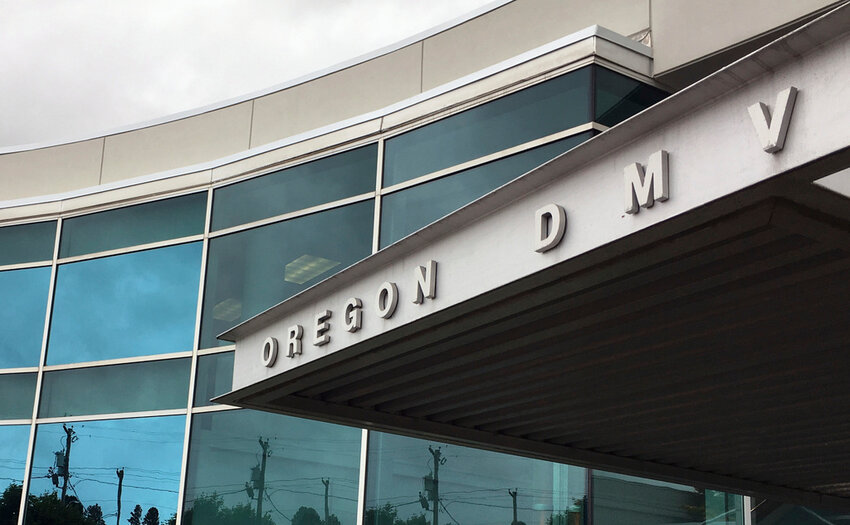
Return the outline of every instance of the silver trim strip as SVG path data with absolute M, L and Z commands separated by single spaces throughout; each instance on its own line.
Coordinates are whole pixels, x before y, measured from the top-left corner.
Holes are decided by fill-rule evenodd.
M 229 352 L 235 350 L 235 344 L 227 344 L 227 345 L 219 347 L 200 349 L 198 351 L 198 356 L 210 355 Z
M 134 412 L 110 413 L 69 416 L 46 418 L 40 418 L 36 420 L 36 424 L 46 424 L 68 422 L 123 419 L 179 415 L 186 415 L 188 411 L 184 408 L 179 409 L 172 409 L 154 410 Z
M 85 362 L 57 364 L 53 365 L 44 365 L 43 370 L 47 372 L 85 368 L 89 368 L 127 364 L 133 364 L 165 360 L 190 358 L 192 354 L 191 350 L 190 351 L 176 352 L 163 354 L 139 356 Z
M 37 261 L 33 262 L 19 263 L 7 265 L 0 265 L 0 272 L 5 271 L 42 267 L 51 266 L 53 261 L 48 260 L 46 261 Z
M 358 480 L 358 495 L 357 508 L 356 525 L 364 525 L 363 521 L 365 509 L 367 468 L 369 437 L 369 431 L 366 429 L 362 429 L 361 436 L 361 442 L 360 465 Z
M 0 426 L 19 426 L 30 425 L 32 421 L 31 419 L 9 419 L 7 420 L 0 420 Z
M 235 410 L 244 410 L 240 407 L 228 405 L 209 405 L 211 406 L 193 407 L 192 414 L 206 413 L 215 412 L 230 411 Z
M 58 264 L 64 264 L 124 254 L 144 251 L 159 248 L 200 241 L 204 239 L 204 234 L 197 234 L 195 235 L 143 244 L 120 248 L 80 255 L 66 257 L 58 259 Z

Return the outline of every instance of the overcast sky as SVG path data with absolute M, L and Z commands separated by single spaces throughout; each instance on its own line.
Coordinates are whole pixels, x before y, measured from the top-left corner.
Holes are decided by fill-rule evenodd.
M 254 92 L 347 60 L 398 41 L 492 2 L 483 0 L 0 0 L 0 147 L 81 138 Z

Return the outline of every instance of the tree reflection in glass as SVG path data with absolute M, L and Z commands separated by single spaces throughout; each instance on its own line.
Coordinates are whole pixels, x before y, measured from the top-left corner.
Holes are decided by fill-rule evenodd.
M 128 522 L 132 525 L 165 525 L 176 520 L 185 419 L 183 415 L 158 417 L 38 425 L 37 430 L 25 523 L 29 525 L 97 525 Z

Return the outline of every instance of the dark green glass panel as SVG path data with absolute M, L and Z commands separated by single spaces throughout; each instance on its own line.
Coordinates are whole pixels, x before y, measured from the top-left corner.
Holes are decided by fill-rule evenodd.
M 209 400 L 214 397 L 227 393 L 232 389 L 232 381 L 234 361 L 234 352 L 225 352 L 216 354 L 199 356 L 197 363 L 197 370 L 194 399 L 194 406 L 205 406 L 214 405 Z
M 361 433 L 359 429 L 261 412 L 238 410 L 193 415 L 185 493 L 183 523 L 197 525 L 219 524 L 236 525 L 256 525 L 259 488 L 263 487 L 262 525 L 356 525 L 356 517 Z
M 282 170 L 266 175 L 216 189 L 214 195 L 212 221 L 212 229 L 216 230 L 247 223 L 364 193 L 374 191 L 377 165 L 377 143 Z
M 54 248 L 56 228 L 56 221 L 45 222 L 6 227 L 0 228 L 0 265 L 14 264 L 39 261 L 52 261 Z
M 176 515 L 185 424 L 185 416 L 158 417 L 48 424 L 38 425 L 37 430 L 25 523 L 32 525 L 75 525 L 103 523 L 99 518 L 110 524 L 126 525 L 138 505 L 139 523 L 152 523 L 154 513 L 162 525 Z M 64 459 L 66 451 L 69 480 L 65 501 L 61 504 L 63 477 L 57 475 L 57 455 Z M 120 510 L 118 504 L 119 469 L 122 473 Z M 65 449 L 69 433 L 72 440 L 70 450 Z
M 383 177 L 383 187 L 389 186 L 542 137 L 591 121 L 590 94 L 590 68 L 586 67 L 542 83 L 392 138 L 386 141 Z
M 509 491 L 516 492 L 516 521 L 523 524 L 542 525 L 579 525 L 587 523 L 586 470 L 582 468 L 516 456 L 376 432 L 371 432 L 369 441 L 364 525 L 400 525 L 455 524 L 474 525 L 509 524 L 513 522 L 513 498 Z M 437 484 L 438 495 L 430 489 Z
M 845 511 L 790 504 L 775 500 L 766 500 L 760 497 L 753 497 L 752 504 L 752 525 L 823 525 L 827 524 L 846 525 L 850 520 L 850 514 Z
M 383 248 L 446 215 L 583 142 L 591 137 L 591 133 L 587 132 L 521 153 L 387 195 L 382 198 L 380 244 Z
M 41 350 L 49 289 L 49 284 L 51 271 L 50 267 L 33 268 L 0 272 L 0 294 L 3 298 L 0 303 L 0 367 L 7 368 L 38 366 Z
M 37 373 L 23 373 L 19 374 L 0 374 L 0 419 L 30 419 L 32 415 L 33 404 L 37 377 Z
M 58 270 L 47 358 L 48 364 L 80 362 L 192 350 L 200 274 L 202 243 L 198 242 L 60 265 Z
M 187 358 L 45 372 L 39 410 L 39 417 L 61 417 L 81 415 L 132 412 L 182 408 L 186 407 L 191 361 Z
M 595 121 L 610 127 L 615 125 L 666 98 L 666 93 L 654 87 L 599 66 L 595 66 L 596 89 L 595 98 L 596 103 L 595 114 Z
M 67 219 L 63 222 L 59 254 L 61 258 L 144 244 L 203 233 L 206 211 L 206 192 L 194 194 L 96 213 Z
M 742 497 L 721 492 L 677 484 L 593 470 L 593 483 L 592 500 L 594 525 L 618 525 L 624 523 L 639 525 L 656 525 L 662 523 L 707 523 L 725 525 L 743 525 L 743 504 Z
M 0 523 L 12 525 L 16 523 L 21 497 L 21 488 L 25 474 L 25 464 L 27 455 L 30 430 L 30 425 L 12 425 L 8 426 L 0 426 Z
M 201 348 L 218 347 L 217 335 L 369 255 L 371 251 L 374 202 L 370 200 L 212 239 L 209 250 L 201 334 Z

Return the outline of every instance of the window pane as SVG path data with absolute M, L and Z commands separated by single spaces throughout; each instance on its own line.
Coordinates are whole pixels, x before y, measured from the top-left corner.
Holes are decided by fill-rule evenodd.
M 626 523 L 637 525 L 656 525 L 660 523 L 708 523 L 724 525 L 743 525 L 742 497 L 717 491 L 599 471 L 593 471 L 593 517 L 595 525 L 615 525 Z
M 25 269 L 0 272 L 0 290 L 5 298 L 13 297 L 15 300 L 4 300 L 0 301 L 0 367 L 7 368 L 38 366 L 40 356 L 48 297 L 51 268 L 47 267 Z
M 21 374 L 0 374 L 0 419 L 31 419 L 32 413 L 37 376 L 37 373 L 25 373 Z
M 202 243 L 198 242 L 61 265 L 58 270 L 47 358 L 48 365 L 192 350 L 199 280 Z
M 275 172 L 270 174 L 220 188 L 215 190 L 212 223 L 212 229 L 217 230 L 266 218 L 368 192 L 374 191 L 377 165 L 377 143 Z
M 45 372 L 39 411 L 39 417 L 55 417 L 182 408 L 186 408 L 191 361 L 187 358 L 118 365 Z
M 253 525 L 257 523 L 257 503 L 262 500 L 262 525 L 356 525 L 361 430 L 353 428 L 254 411 L 238 410 L 193 415 L 184 506 L 183 524 L 200 525 Z M 263 460 L 263 448 L 267 451 Z
M 594 66 L 596 70 L 596 98 L 595 121 L 608 126 L 613 126 L 661 100 L 667 96 L 663 91 L 602 67 Z
M 373 432 L 370 436 L 369 445 L 364 525 L 425 525 L 429 524 L 502 525 L 513 523 L 514 496 L 508 491 L 516 493 L 516 521 L 522 524 L 537 525 L 575 525 L 586 523 L 586 469 L 544 461 L 381 433 Z
M 590 68 L 583 68 L 392 138 L 386 141 L 383 180 L 384 187 L 436 171 L 585 123 L 590 121 Z
M 753 497 L 752 504 L 752 525 L 805 525 L 846 524 L 850 519 L 850 515 L 845 511 L 790 504 L 775 500 L 766 500 L 760 497 Z
M 12 524 L 16 523 L 21 497 L 21 488 L 25 471 L 25 463 L 27 455 L 30 429 L 30 425 L 12 425 L 8 426 L 0 426 L 0 497 L 3 503 L 0 507 L 0 523 L 7 523 Z
M 92 253 L 177 238 L 203 233 L 206 211 L 206 192 L 194 194 L 132 206 L 67 219 L 63 222 L 59 257 L 66 257 Z
M 127 523 L 137 505 L 141 523 L 148 513 L 157 513 L 161 524 L 176 514 L 185 422 L 185 416 L 157 417 L 38 425 L 25 524 L 82 524 L 84 516 L 96 524 L 101 517 L 109 523 Z M 67 452 L 67 473 L 70 477 L 66 492 L 65 505 L 61 504 L 64 481 L 61 468 Z M 117 501 L 119 481 L 118 472 L 122 472 L 120 510 Z M 70 449 L 66 448 L 68 435 L 66 427 L 73 441 Z
M 56 221 L 45 222 L 0 228 L 0 265 L 14 264 L 30 262 L 51 260 L 53 255 L 56 227 Z
M 234 361 L 234 352 L 227 352 L 217 354 L 198 356 L 196 386 L 194 398 L 194 406 L 205 406 L 214 405 L 209 400 L 214 397 L 227 393 L 232 389 L 232 380 Z
M 512 156 L 390 194 L 382 198 L 380 247 L 382 248 L 429 224 L 568 150 L 591 137 L 591 132 L 580 134 Z
M 212 239 L 210 243 L 202 325 L 201 348 L 218 346 L 217 335 L 226 330 L 369 255 L 371 250 L 374 201 L 371 200 Z

